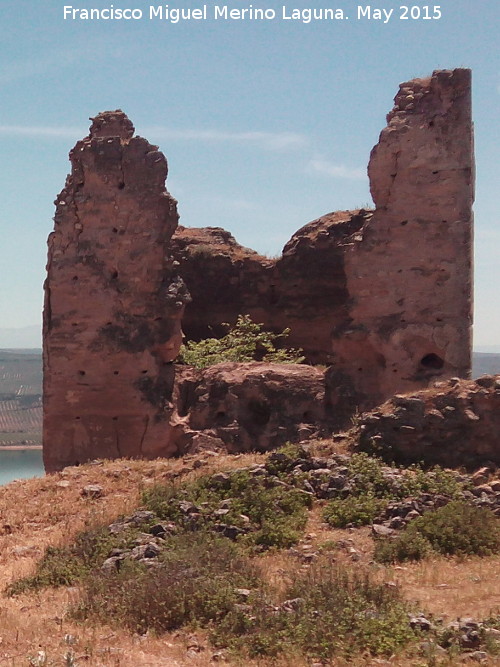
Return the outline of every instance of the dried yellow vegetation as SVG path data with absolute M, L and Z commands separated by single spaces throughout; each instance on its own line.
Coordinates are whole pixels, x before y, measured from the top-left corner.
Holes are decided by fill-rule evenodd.
M 68 543 L 78 531 L 91 524 L 107 522 L 136 508 L 142 491 L 154 482 L 190 478 L 224 469 L 240 467 L 265 460 L 263 456 L 255 455 L 228 456 L 207 453 L 176 460 L 103 462 L 72 468 L 38 479 L 14 482 L 0 489 L 0 590 L 21 576 L 32 573 L 46 546 Z M 0 665 L 7 667 L 88 665 L 94 667 L 158 667 L 183 665 L 204 666 L 213 665 L 218 656 L 201 631 L 194 637 L 185 631 L 161 636 L 133 636 L 123 630 L 89 623 L 79 624 L 67 619 L 67 608 L 79 599 L 79 588 L 49 589 L 13 597 L 2 596 L 0 608 Z M 400 584 L 406 598 L 419 602 L 422 610 L 451 619 L 468 616 L 482 618 L 500 607 L 500 556 L 486 558 L 470 558 L 463 560 L 436 558 L 402 566 L 378 566 L 378 576 L 389 585 Z M 334 541 L 345 540 L 348 548 L 335 551 L 335 557 L 354 568 L 365 567 L 372 560 L 373 544 L 368 528 L 353 530 L 330 529 L 321 519 L 321 507 L 317 506 L 310 513 L 304 538 L 295 551 L 307 550 L 309 544 L 314 549 Z M 307 563 L 287 552 L 268 552 L 261 557 L 262 569 L 271 582 L 277 583 L 299 568 L 308 568 Z M 405 658 L 386 660 L 361 657 L 349 665 L 431 665 L 423 659 Z M 307 665 L 302 658 L 289 657 L 285 660 L 267 660 L 226 663 L 236 665 L 271 665 L 297 667 Z M 98 483 L 104 490 L 102 498 L 92 499 L 82 496 L 83 487 Z M 484 665 L 500 664 L 499 658 L 490 658 Z M 445 660 L 434 664 L 449 665 L 458 663 Z M 351 548 L 358 554 L 353 560 Z M 335 665 L 348 664 L 340 660 Z

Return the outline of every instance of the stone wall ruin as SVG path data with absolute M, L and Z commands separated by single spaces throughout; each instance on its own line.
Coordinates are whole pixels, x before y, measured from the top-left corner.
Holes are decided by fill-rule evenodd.
M 180 227 L 173 238 L 172 250 L 192 296 L 182 324 L 187 337 L 196 339 L 220 333 L 220 322 L 234 322 L 239 313 L 244 313 L 273 330 L 292 329 L 287 345 L 303 348 L 309 361 L 329 365 L 327 376 L 330 400 L 340 422 L 345 422 L 354 411 L 368 409 L 395 393 L 426 387 L 432 380 L 456 376 L 467 377 L 470 371 L 472 308 L 472 206 L 474 194 L 474 169 L 470 70 L 459 69 L 435 72 L 428 79 L 417 79 L 401 84 L 385 128 L 371 154 L 368 170 L 375 211 L 347 211 L 328 214 L 304 226 L 290 238 L 278 260 L 270 260 L 238 245 L 228 233 L 219 228 L 192 229 Z
M 167 164 L 163 154 L 141 137 L 134 137 L 134 126 L 122 111 L 101 113 L 93 120 L 89 136 L 78 142 L 70 154 L 72 170 L 56 202 L 55 229 L 50 236 L 43 325 L 44 397 L 44 461 L 47 472 L 94 458 L 149 457 L 172 454 L 169 438 L 174 372 L 172 361 L 177 355 L 182 340 L 180 323 L 188 292 L 168 256 L 169 241 L 178 221 L 176 201 L 165 189 Z
M 56 202 L 55 231 L 50 235 L 44 316 L 44 459 L 47 472 L 94 458 L 173 456 L 187 450 L 200 438 L 220 442 L 231 450 L 274 447 L 303 433 L 343 428 L 355 412 L 373 408 L 394 394 L 426 388 L 433 381 L 454 376 L 467 377 L 470 371 L 472 288 L 472 212 L 474 177 L 470 70 L 458 69 L 403 83 L 367 167 L 375 209 L 330 213 L 295 232 L 278 260 L 267 259 L 241 246 L 223 228 L 177 229 L 176 202 L 165 189 L 167 162 L 157 148 L 134 134 L 134 127 L 122 111 L 106 112 L 94 118 L 89 135 L 71 150 L 72 171 Z M 300 371 L 302 389 L 295 406 L 287 405 L 287 387 L 298 376 L 293 367 L 282 371 L 225 368 L 181 376 L 175 388 L 173 362 L 181 342 L 181 317 L 188 339 L 223 334 L 222 322 L 235 322 L 238 314 L 246 314 L 273 330 L 292 329 L 286 345 L 303 348 L 310 362 L 326 364 L 327 370 Z M 260 428 L 246 422 L 257 409 Z M 219 407 L 206 403 L 216 394 Z M 278 398 L 284 409 L 272 410 Z

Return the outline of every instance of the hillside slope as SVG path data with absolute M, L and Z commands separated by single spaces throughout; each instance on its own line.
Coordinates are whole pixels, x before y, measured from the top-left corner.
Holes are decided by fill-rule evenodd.
M 62 471 L 41 479 L 16 482 L 0 489 L 1 526 L 0 533 L 0 587 L 3 591 L 13 581 L 33 572 L 46 547 L 69 543 L 78 531 L 96 524 L 106 525 L 118 516 L 130 514 L 139 504 L 142 491 L 159 482 L 170 485 L 212 474 L 264 463 L 263 455 L 224 456 L 213 452 L 177 460 L 100 462 Z M 28 665 L 88 665 L 94 667 L 150 667 L 190 665 L 207 666 L 223 659 L 230 665 L 284 665 L 299 667 L 313 664 L 297 656 L 284 659 L 234 660 L 210 646 L 205 630 L 188 629 L 162 635 L 134 635 L 121 628 L 92 622 L 77 623 L 68 616 L 68 610 L 80 600 L 80 588 L 74 585 L 2 598 L 0 664 L 18 667 Z M 388 587 L 400 586 L 407 600 L 419 600 L 417 608 L 431 618 L 443 617 L 446 622 L 461 617 L 486 618 L 500 603 L 500 556 L 456 560 L 436 556 L 418 563 L 406 563 L 402 566 L 372 566 L 373 542 L 369 528 L 335 529 L 323 522 L 322 513 L 325 503 L 320 501 L 309 513 L 303 536 L 297 545 L 289 549 L 265 552 L 257 560 L 267 580 L 274 585 L 288 576 L 298 576 L 307 571 L 312 560 L 325 549 L 335 548 L 335 560 L 353 571 L 372 571 Z M 334 665 L 431 665 L 414 655 L 389 660 L 362 658 L 324 663 Z M 97 498 L 85 495 L 87 485 L 99 485 L 103 491 Z M 316 444 L 323 456 L 332 454 L 332 444 L 323 442 Z M 482 655 L 483 665 L 500 664 L 494 656 Z M 462 664 L 457 654 L 440 665 Z

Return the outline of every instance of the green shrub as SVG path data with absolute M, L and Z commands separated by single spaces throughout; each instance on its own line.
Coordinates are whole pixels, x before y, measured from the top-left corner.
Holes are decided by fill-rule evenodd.
M 458 480 L 455 472 L 443 469 L 438 466 L 425 470 L 420 465 L 413 465 L 402 471 L 402 476 L 393 477 L 383 472 L 387 466 L 382 459 L 361 452 L 353 455 L 347 464 L 349 478 L 354 485 L 353 493 L 364 494 L 372 494 L 378 498 L 403 499 L 407 497 L 417 497 L 421 494 L 428 493 L 446 496 L 453 499 L 458 499 L 463 491 L 468 485 Z
M 253 322 L 249 315 L 239 315 L 234 326 L 227 324 L 223 325 L 228 327 L 228 333 L 220 339 L 210 338 L 198 342 L 190 341 L 181 347 L 179 362 L 199 368 L 204 368 L 222 362 L 250 362 L 254 360 L 281 363 L 301 363 L 304 359 L 301 350 L 289 349 L 278 349 L 275 344 L 280 339 L 286 338 L 289 334 L 289 328 L 278 334 L 263 330 L 263 325 Z
M 409 561 L 410 560 L 418 561 L 428 557 L 433 553 L 432 547 L 429 541 L 421 534 L 412 530 L 406 530 L 394 539 L 380 539 L 375 542 L 374 559 L 378 562 L 385 563 Z
M 380 515 L 387 505 L 387 501 L 382 499 L 377 498 L 371 493 L 356 495 L 351 495 L 346 498 L 339 498 L 331 500 L 326 506 L 323 514 L 325 521 L 333 527 L 338 528 L 343 528 L 350 524 L 357 527 L 372 523 L 377 516 Z
M 471 555 L 486 556 L 500 551 L 500 521 L 489 509 L 472 506 L 463 501 L 452 501 L 445 506 L 429 512 L 409 523 L 401 535 L 394 539 L 378 541 L 375 550 L 375 559 L 382 562 L 419 559 L 428 555 L 432 548 L 434 552 L 445 555 Z
M 71 585 L 82 579 L 105 560 L 112 549 L 123 545 L 126 541 L 126 536 L 115 536 L 110 533 L 107 527 L 98 527 L 83 531 L 77 535 L 72 545 L 63 547 L 47 547 L 34 575 L 20 579 L 12 584 L 7 590 L 8 594 L 13 595 L 50 586 L 62 586 Z
M 211 622 L 219 622 L 243 600 L 238 589 L 254 589 L 258 584 L 258 571 L 247 558 L 241 556 L 237 548 L 230 540 L 203 531 L 196 533 L 184 533 L 171 538 L 156 567 L 148 569 L 144 565 L 125 561 L 120 570 L 109 573 L 98 571 L 86 580 L 82 601 L 73 613 L 78 618 L 92 617 L 107 623 L 123 625 L 134 632 L 143 633 L 149 630 L 159 633 L 173 630 L 189 624 L 205 626 Z
M 391 486 L 390 481 L 384 475 L 382 469 L 385 465 L 380 459 L 368 455 L 364 453 L 357 453 L 352 455 L 347 465 L 349 478 L 354 484 L 354 492 L 360 494 L 371 494 L 378 497 L 383 497 L 391 492 Z
M 285 445 L 270 453 L 267 457 L 265 467 L 268 473 L 272 475 L 281 476 L 292 471 L 293 468 L 296 464 L 296 460 L 308 460 L 311 458 L 310 454 L 301 444 L 291 443 L 286 443 Z
M 454 501 L 434 511 L 428 512 L 414 521 L 408 528 L 421 534 L 429 541 L 435 551 L 447 555 L 473 555 L 486 556 L 497 552 L 500 548 L 500 520 L 487 508 L 476 507 L 461 501 Z
M 251 610 L 227 614 L 222 623 L 213 629 L 213 641 L 219 645 L 232 647 L 252 657 L 263 655 L 274 655 L 295 651 L 312 658 L 329 660 L 336 656 L 350 657 L 356 653 L 367 652 L 373 655 L 390 655 L 402 647 L 415 636 L 408 624 L 408 609 L 397 591 L 375 582 L 367 573 L 350 572 L 334 563 L 331 558 L 323 557 L 308 572 L 290 584 L 284 594 L 290 602 L 277 608 L 264 598 L 255 600 Z
M 235 471 L 207 477 L 203 477 L 195 482 L 175 488 L 170 485 L 156 485 L 144 493 L 143 500 L 147 508 L 155 512 L 159 518 L 173 521 L 185 529 L 208 527 L 220 522 L 237 527 L 246 533 L 239 538 L 248 545 L 263 548 L 275 547 L 282 548 L 289 547 L 299 539 L 307 519 L 307 508 L 312 502 L 309 495 L 293 487 L 270 480 L 267 476 L 253 475 L 247 471 Z M 192 503 L 196 508 L 194 521 L 192 514 L 184 513 L 180 507 L 183 502 Z M 220 507 L 223 500 L 226 512 L 221 516 L 215 513 Z
M 417 496 L 424 493 L 429 493 L 435 495 L 443 495 L 453 499 L 459 499 L 463 490 L 469 487 L 469 484 L 462 482 L 457 479 L 457 475 L 454 471 L 442 469 L 439 465 L 426 470 L 422 469 L 419 465 L 411 465 L 404 473 L 404 480 L 399 492 L 399 497 Z

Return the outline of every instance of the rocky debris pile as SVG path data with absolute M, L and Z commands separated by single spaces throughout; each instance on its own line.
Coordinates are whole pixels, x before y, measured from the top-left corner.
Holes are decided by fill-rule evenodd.
M 395 396 L 376 409 L 362 415 L 355 432 L 360 449 L 374 453 L 386 459 L 401 462 L 423 461 L 427 464 L 437 464 L 452 467 L 464 466 L 472 468 L 490 461 L 494 465 L 500 464 L 500 448 L 498 436 L 500 429 L 500 375 L 486 375 L 472 381 L 453 378 L 446 382 L 436 382 L 431 388 L 410 394 Z
M 413 520 L 454 500 L 461 500 L 475 506 L 488 508 L 500 517 L 500 479 L 494 479 L 491 469 L 482 468 L 472 475 L 437 469 L 426 471 L 416 467 L 408 469 L 385 466 L 383 462 L 363 454 L 336 454 L 326 457 L 311 455 L 306 446 L 289 445 L 269 455 L 266 462 L 217 473 L 202 478 L 194 485 L 183 486 L 156 505 L 157 511 L 139 510 L 108 525 L 109 534 L 123 539 L 120 547 L 111 549 L 102 566 L 105 570 L 118 568 L 126 558 L 155 567 L 169 538 L 185 531 L 208 530 L 233 540 L 243 538 L 261 550 L 273 545 L 269 541 L 256 539 L 262 527 L 255 497 L 274 503 L 273 515 L 278 524 L 280 514 L 291 514 L 317 500 L 332 501 L 369 495 L 383 500 L 379 514 L 372 519 L 372 533 L 375 538 L 391 537 Z M 307 564 L 318 556 L 318 552 L 310 543 L 293 546 L 300 536 L 297 532 L 285 541 L 291 553 Z M 337 547 L 345 549 L 352 560 L 359 560 L 359 554 L 351 541 L 345 540 Z M 359 524 L 346 523 L 346 527 L 354 527 Z
M 302 448 L 303 455 L 294 459 L 281 452 L 270 453 L 268 467 L 274 466 L 286 472 L 295 484 L 318 499 L 346 499 L 354 496 L 367 495 L 387 500 L 385 507 L 373 520 L 373 532 L 376 537 L 389 536 L 426 512 L 434 510 L 447 504 L 453 500 L 462 500 L 475 506 L 488 508 L 500 517 L 500 479 L 494 478 L 494 468 L 483 467 L 471 475 L 440 469 L 425 471 L 417 467 L 408 469 L 384 465 L 382 461 L 361 455 L 336 454 L 328 458 L 309 456 L 306 449 Z
M 451 622 L 446 622 L 441 618 L 433 618 L 422 613 L 410 616 L 410 625 L 412 629 L 419 631 L 428 637 L 421 645 L 422 655 L 435 658 L 441 655 L 445 656 L 449 649 L 463 652 L 455 657 L 460 660 L 483 662 L 487 661 L 489 657 L 487 649 L 498 646 L 500 639 L 500 629 L 498 629 L 498 619 L 491 619 L 480 621 L 470 617 L 459 618 Z
M 179 451 L 190 452 L 200 449 L 223 449 L 231 453 L 250 451 L 266 451 L 280 447 L 289 441 L 296 441 L 328 433 L 331 429 L 329 412 L 325 397 L 324 372 L 313 367 L 299 364 L 261 363 L 219 363 L 202 370 L 179 366 L 175 394 L 177 408 L 174 422 Z
M 113 548 L 102 565 L 102 571 L 112 571 L 120 568 L 122 563 L 127 559 L 142 563 L 149 567 L 159 566 L 158 560 L 167 537 L 179 532 L 178 526 L 171 522 L 160 522 L 154 512 L 146 510 L 138 510 L 131 515 L 116 521 L 108 526 L 110 534 L 117 536 L 133 535 L 127 546 L 122 548 Z

